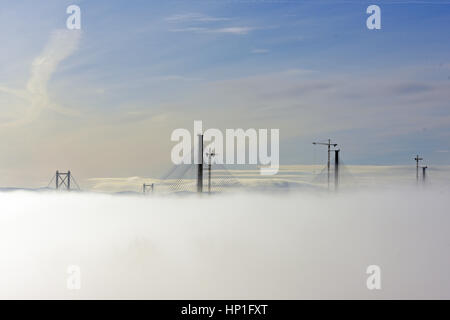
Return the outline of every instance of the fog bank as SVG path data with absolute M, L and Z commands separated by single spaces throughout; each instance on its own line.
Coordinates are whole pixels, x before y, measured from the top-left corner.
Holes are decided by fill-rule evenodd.
M 292 192 L 288 195 L 248 194 L 233 194 L 198 197 L 146 197 L 80 193 L 48 193 L 18 192 L 0 193 L 0 298 L 63 298 L 212 299 L 393 298 L 450 298 L 450 260 L 448 252 L 450 244 L 449 189 L 417 187 L 333 194 L 304 192 Z M 381 268 L 382 290 L 368 290 L 366 286 L 366 267 L 377 264 Z M 76 264 L 81 270 L 81 290 L 67 290 L 67 268 Z

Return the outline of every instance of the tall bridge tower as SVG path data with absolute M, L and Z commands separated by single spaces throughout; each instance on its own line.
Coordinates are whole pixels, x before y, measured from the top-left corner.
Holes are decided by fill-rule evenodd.
M 70 170 L 66 172 L 60 172 L 57 170 L 55 175 L 56 187 L 57 190 L 65 187 L 68 190 L 70 190 L 71 186 L 71 174 Z

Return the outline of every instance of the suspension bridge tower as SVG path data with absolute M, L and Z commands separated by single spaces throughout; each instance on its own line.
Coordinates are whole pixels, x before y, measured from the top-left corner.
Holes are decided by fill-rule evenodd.
M 73 184 L 75 185 L 78 190 L 80 190 L 80 188 L 70 170 L 66 172 L 60 172 L 58 169 L 55 174 L 51 180 L 50 181 L 47 187 L 49 187 L 53 181 L 54 179 L 55 181 L 55 186 L 56 190 L 60 190 L 62 189 L 69 190 L 67 191 L 73 190 Z
M 56 173 L 55 178 L 56 176 L 56 189 L 64 188 L 64 187 L 68 190 L 70 190 L 71 186 L 71 174 L 70 170 L 66 172 L 59 172 L 57 169 Z
M 151 191 L 152 194 L 154 190 L 154 183 L 148 184 L 144 183 L 143 186 L 143 194 L 145 194 L 149 192 L 148 190 L 152 190 Z

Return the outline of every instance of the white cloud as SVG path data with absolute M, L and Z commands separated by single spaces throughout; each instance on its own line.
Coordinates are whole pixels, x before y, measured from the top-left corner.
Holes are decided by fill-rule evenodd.
M 250 165 L 245 169 L 235 169 L 231 166 L 224 170 L 213 165 L 212 172 L 212 192 L 234 192 L 241 188 L 248 191 L 294 191 L 327 190 L 326 154 L 325 150 L 315 150 L 321 155 L 315 165 L 280 165 L 279 173 L 274 176 L 261 176 L 259 169 L 252 169 Z M 407 166 L 372 166 L 342 165 L 340 177 L 340 189 L 344 191 L 393 186 L 391 185 L 402 186 L 414 185 L 416 181 L 414 162 Z M 189 171 L 177 168 L 178 172 L 182 172 L 184 176 L 173 175 L 166 179 L 157 179 L 150 177 L 97 178 L 90 178 L 83 182 L 83 187 L 87 190 L 112 193 L 121 192 L 139 192 L 143 183 L 155 183 L 157 190 L 157 194 L 162 194 L 178 192 L 195 192 L 196 188 L 195 178 L 192 174 L 195 170 Z M 429 180 L 435 186 L 441 186 L 447 184 L 450 180 L 450 166 L 430 166 Z M 184 183 L 184 186 L 174 190 L 173 185 Z M 331 167 L 331 176 L 334 177 L 334 167 Z M 437 175 L 434 170 L 439 171 Z
M 255 29 L 256 28 L 248 27 L 235 27 L 215 28 L 193 27 L 188 27 L 186 28 L 182 28 L 170 29 L 171 32 L 185 32 L 206 33 L 218 33 L 225 34 L 244 35 L 248 34 L 251 31 Z
M 57 299 L 117 299 L 305 299 L 309 298 L 364 299 L 450 298 L 448 275 L 450 260 L 445 253 L 449 242 L 448 189 L 432 190 L 414 188 L 334 194 L 297 193 L 283 196 L 248 194 L 196 198 L 137 197 L 65 193 L 0 193 L 2 212 L 0 216 L 0 247 L 2 254 L 0 266 L 0 299 L 52 298 Z M 375 294 L 366 288 L 366 267 L 372 264 L 381 265 L 384 287 Z M 66 290 L 67 266 L 74 264 L 81 266 L 81 291 Z
M 230 34 L 243 35 L 247 34 L 251 31 L 255 29 L 251 27 L 225 27 L 227 28 L 211 29 L 207 30 L 207 32 L 218 33 L 226 33 Z
M 168 31 L 175 32 L 203 32 L 207 30 L 206 28 L 196 27 L 189 27 L 187 28 L 181 28 L 171 29 Z
M 26 85 L 25 90 L 17 90 L 1 86 L 0 91 L 20 97 L 27 102 L 23 107 L 23 111 L 18 119 L 5 124 L 8 125 L 23 124 L 34 120 L 40 113 L 43 109 L 51 109 L 57 112 L 68 114 L 74 113 L 50 101 L 48 93 L 48 82 L 60 63 L 72 54 L 77 48 L 81 36 L 81 32 L 77 30 L 69 30 L 61 29 L 53 32 L 48 42 L 39 56 L 34 59 L 31 66 L 30 77 Z
M 222 17 L 214 17 L 206 15 L 199 13 L 187 13 L 185 14 L 178 14 L 167 17 L 165 20 L 170 23 L 175 24 L 182 25 L 182 27 L 169 29 L 172 32 L 184 32 L 207 33 L 219 33 L 228 34 L 243 35 L 247 34 L 255 28 L 244 26 L 231 26 L 219 27 L 216 23 L 231 20 L 230 18 Z M 199 23 L 202 26 L 198 26 Z M 213 26 L 214 23 L 216 26 Z
M 186 13 L 184 14 L 176 14 L 165 18 L 165 20 L 171 23 L 176 23 L 195 22 L 212 22 L 227 21 L 232 19 L 225 17 L 214 17 L 199 13 Z

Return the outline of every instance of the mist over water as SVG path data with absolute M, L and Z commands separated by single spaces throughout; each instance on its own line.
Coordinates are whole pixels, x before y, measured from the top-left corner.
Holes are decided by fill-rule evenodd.
M 377 189 L 337 193 L 315 192 L 291 192 L 285 195 L 247 193 L 192 197 L 125 196 L 85 193 L 68 193 L 0 192 L 0 298 L 64 298 L 211 299 L 385 298 L 450 298 L 450 258 L 449 207 L 450 191 L 448 187 L 391 187 L 387 190 Z M 366 286 L 366 268 L 370 265 L 380 265 L 382 290 L 368 290 Z M 66 284 L 69 275 L 66 268 L 77 264 L 81 269 L 81 290 L 68 290 Z

